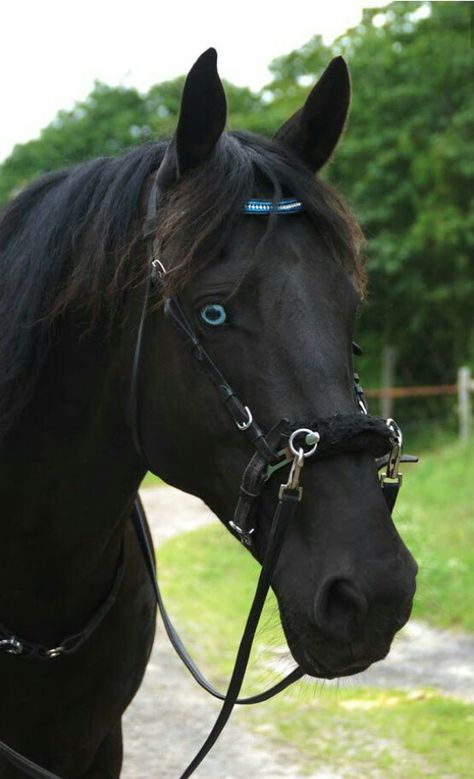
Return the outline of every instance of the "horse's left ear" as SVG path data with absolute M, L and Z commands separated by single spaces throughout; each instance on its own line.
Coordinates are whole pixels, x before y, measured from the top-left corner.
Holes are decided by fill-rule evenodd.
M 303 107 L 286 122 L 274 136 L 277 141 L 293 149 L 303 162 L 315 172 L 324 166 L 330 158 L 343 131 L 350 103 L 350 80 L 347 66 L 343 57 L 336 57 L 330 63 L 319 80 L 310 93 Z

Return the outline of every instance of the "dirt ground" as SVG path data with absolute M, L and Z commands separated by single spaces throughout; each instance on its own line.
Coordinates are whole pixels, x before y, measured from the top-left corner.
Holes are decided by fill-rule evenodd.
M 157 638 L 144 683 L 124 718 L 125 757 L 122 779 L 177 779 L 205 739 L 219 711 L 219 705 L 195 684 L 163 636 L 163 629 L 158 625 Z M 412 620 L 396 640 L 387 659 L 350 681 L 352 686 L 374 686 L 404 689 L 425 686 L 436 688 L 442 693 L 474 702 L 474 637 L 434 629 Z M 236 711 L 216 746 L 195 775 L 197 779 L 247 779 L 251 775 L 263 779 L 303 779 L 296 769 L 293 749 L 278 750 L 245 726 L 245 709 Z M 199 500 L 168 487 L 142 490 L 142 496 L 152 528 L 155 541 L 158 545 L 172 536 L 217 520 Z M 308 779 L 338 779 L 338 775 L 322 769 Z M 279 653 L 276 649 L 275 663 L 280 662 Z

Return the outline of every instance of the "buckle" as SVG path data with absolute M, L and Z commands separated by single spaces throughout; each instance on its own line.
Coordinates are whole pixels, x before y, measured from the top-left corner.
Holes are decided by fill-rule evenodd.
M 45 657 L 49 659 L 52 659 L 60 656 L 64 653 L 65 649 L 61 644 L 60 646 L 46 650 L 45 653 Z
M 0 640 L 0 651 L 4 651 L 9 654 L 16 655 L 22 654 L 24 649 L 23 644 L 13 636 L 7 639 Z
M 250 548 L 252 541 L 251 535 L 255 532 L 255 528 L 251 528 L 249 531 L 245 531 L 233 521 L 229 519 L 229 526 L 238 534 L 240 542 L 246 546 Z

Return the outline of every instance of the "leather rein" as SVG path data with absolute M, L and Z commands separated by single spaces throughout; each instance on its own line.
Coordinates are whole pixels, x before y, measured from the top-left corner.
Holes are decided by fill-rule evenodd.
M 286 529 L 294 520 L 302 497 L 301 472 L 306 460 L 313 457 L 328 457 L 347 452 L 368 452 L 374 455 L 378 469 L 385 469 L 379 479 L 388 508 L 392 512 L 401 485 L 400 462 L 415 462 L 417 458 L 402 455 L 402 432 L 393 420 L 383 420 L 369 415 L 358 375 L 354 374 L 355 413 L 298 424 L 281 419 L 265 434 L 255 420 L 249 407 L 243 404 L 205 348 L 179 298 L 175 296 L 164 299 L 164 314 L 176 327 L 190 347 L 192 355 L 214 386 L 220 399 L 238 430 L 249 440 L 254 452 L 243 474 L 238 501 L 228 529 L 246 546 L 252 549 L 258 529 L 258 510 L 259 500 L 269 480 L 283 467 L 289 466 L 288 478 L 281 483 L 259 577 L 227 691 L 223 694 L 210 684 L 189 655 L 166 610 L 156 576 L 155 557 L 146 529 L 146 517 L 138 494 L 133 506 L 133 522 L 165 630 L 174 649 L 197 683 L 210 694 L 224 703 L 204 744 L 179 778 L 186 779 L 191 776 L 215 743 L 236 705 L 249 705 L 268 700 L 302 677 L 305 671 L 298 667 L 271 688 L 248 698 L 239 697 L 259 621 L 284 541 Z M 165 285 L 167 272 L 160 259 L 157 237 L 158 205 L 158 188 L 156 179 L 150 191 L 143 234 L 147 249 L 148 269 L 132 367 L 130 396 L 131 426 L 134 445 L 146 465 L 147 459 L 141 441 L 139 422 L 139 382 L 143 340 L 152 287 Z M 102 621 L 116 600 L 123 577 L 123 549 L 115 580 L 106 599 L 81 632 L 63 640 L 59 646 L 49 648 L 21 639 L 0 624 L 0 650 L 9 654 L 47 660 L 71 654 L 79 649 Z M 243 212 L 250 215 L 293 214 L 304 210 L 303 204 L 292 198 L 277 202 L 253 199 L 244 204 Z M 27 775 L 39 779 L 61 779 L 58 775 L 41 767 L 0 741 L 0 754 Z M 355 354 L 360 348 L 353 344 Z

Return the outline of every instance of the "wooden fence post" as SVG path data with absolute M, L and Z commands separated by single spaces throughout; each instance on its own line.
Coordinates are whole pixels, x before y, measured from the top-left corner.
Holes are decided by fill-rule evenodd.
M 464 366 L 458 369 L 458 402 L 459 424 L 459 434 L 461 439 L 465 441 L 469 437 L 471 425 L 471 398 L 470 394 L 472 389 L 471 372 L 469 367 Z
M 381 415 L 383 419 L 393 418 L 394 414 L 394 399 L 392 395 L 388 390 L 394 386 L 395 380 L 396 351 L 393 346 L 385 345 L 382 350 L 381 395 Z

